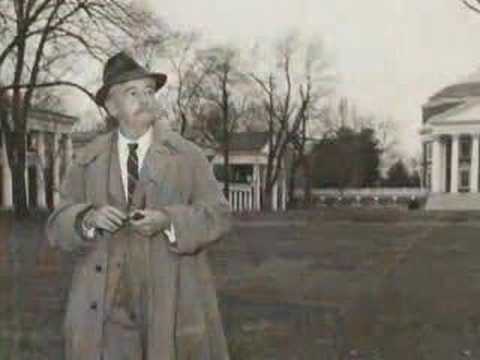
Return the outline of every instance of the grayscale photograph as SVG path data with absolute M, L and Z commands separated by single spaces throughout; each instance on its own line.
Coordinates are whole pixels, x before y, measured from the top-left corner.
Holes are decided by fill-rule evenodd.
M 480 360 L 480 42 L 474 41 L 480 30 L 480 0 L 221 0 L 0 0 L 0 360 Z

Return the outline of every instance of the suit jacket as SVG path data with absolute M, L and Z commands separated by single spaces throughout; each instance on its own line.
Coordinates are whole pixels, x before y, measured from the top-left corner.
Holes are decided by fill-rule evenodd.
M 67 360 L 99 360 L 104 348 L 105 316 L 111 309 L 113 293 L 117 285 L 123 262 L 127 257 L 130 266 L 136 269 L 138 290 L 143 292 L 141 308 L 146 321 L 146 346 L 148 359 L 177 360 L 189 359 L 216 360 L 229 359 L 217 304 L 214 283 L 207 261 L 205 248 L 228 232 L 231 226 L 230 209 L 213 175 L 210 165 L 198 147 L 156 122 L 152 143 L 146 155 L 132 203 L 139 205 L 142 201 L 147 209 L 164 209 L 170 216 L 175 227 L 177 243 L 175 251 L 171 249 L 164 234 L 160 233 L 151 238 L 144 238 L 124 228 L 113 234 L 104 233 L 97 235 L 95 241 L 86 241 L 76 229 L 79 214 L 91 207 L 109 204 L 126 210 L 118 157 L 116 131 L 98 137 L 78 154 L 68 170 L 60 190 L 61 202 L 48 219 L 46 229 L 50 244 L 71 251 L 82 248 L 85 254 L 76 264 L 69 297 L 65 322 L 66 356 Z M 132 342 L 132 347 L 141 346 L 136 342 Z

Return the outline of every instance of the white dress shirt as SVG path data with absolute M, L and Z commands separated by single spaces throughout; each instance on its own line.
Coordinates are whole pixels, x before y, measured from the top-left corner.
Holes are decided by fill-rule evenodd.
M 138 163 L 138 174 L 141 171 L 145 157 L 152 141 L 153 129 L 151 126 L 147 132 L 137 139 L 132 140 L 126 137 L 118 130 L 118 142 L 117 144 L 120 167 L 125 199 L 128 201 L 128 173 L 127 166 L 129 151 L 128 144 L 133 143 L 137 143 L 138 145 L 137 149 Z M 171 224 L 169 229 L 165 229 L 164 232 L 171 244 L 176 242 L 175 230 L 173 224 Z M 93 238 L 95 229 L 84 229 L 84 233 L 89 238 Z
M 127 164 L 129 151 L 128 144 L 133 143 L 137 143 L 138 145 L 137 149 L 138 163 L 138 174 L 141 171 L 145 157 L 152 141 L 153 129 L 151 126 L 147 131 L 147 132 L 137 139 L 133 140 L 126 137 L 118 129 L 118 152 L 122 179 L 125 198 L 128 200 L 128 175 Z M 170 243 L 175 243 L 176 239 L 173 224 L 171 224 L 170 229 L 163 230 Z
M 124 192 L 125 199 L 128 200 L 128 175 L 127 164 L 129 152 L 128 144 L 134 143 L 138 144 L 137 150 L 138 162 L 138 173 L 140 174 L 145 157 L 152 140 L 152 129 L 151 126 L 147 132 L 137 139 L 132 140 L 126 137 L 118 130 L 118 153 L 119 159 Z

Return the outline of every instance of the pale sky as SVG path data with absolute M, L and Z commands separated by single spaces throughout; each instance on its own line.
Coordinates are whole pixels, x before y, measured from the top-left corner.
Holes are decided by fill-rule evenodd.
M 306 37 L 318 35 L 324 39 L 329 52 L 333 54 L 333 63 L 339 76 L 338 93 L 349 97 L 357 103 L 360 112 L 373 113 L 379 116 L 390 116 L 400 125 L 401 131 L 399 135 L 402 150 L 411 155 L 419 149 L 418 129 L 421 123 L 421 106 L 434 92 L 475 72 L 480 66 L 480 41 L 475 37 L 480 37 L 480 16 L 466 9 L 458 0 L 233 0 L 143 0 L 173 27 L 201 31 L 205 38 L 214 42 L 233 42 L 239 46 L 249 46 L 257 40 L 269 41 L 288 29 L 297 29 Z

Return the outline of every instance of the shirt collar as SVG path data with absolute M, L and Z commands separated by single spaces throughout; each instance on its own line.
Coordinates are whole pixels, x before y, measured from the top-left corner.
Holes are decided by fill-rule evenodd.
M 147 132 L 137 139 L 130 139 L 126 137 L 118 130 L 118 145 L 122 148 L 126 148 L 128 144 L 132 143 L 136 143 L 139 145 L 139 149 L 144 149 L 149 147 L 152 141 L 153 131 L 152 127 L 150 127 L 147 131 Z

